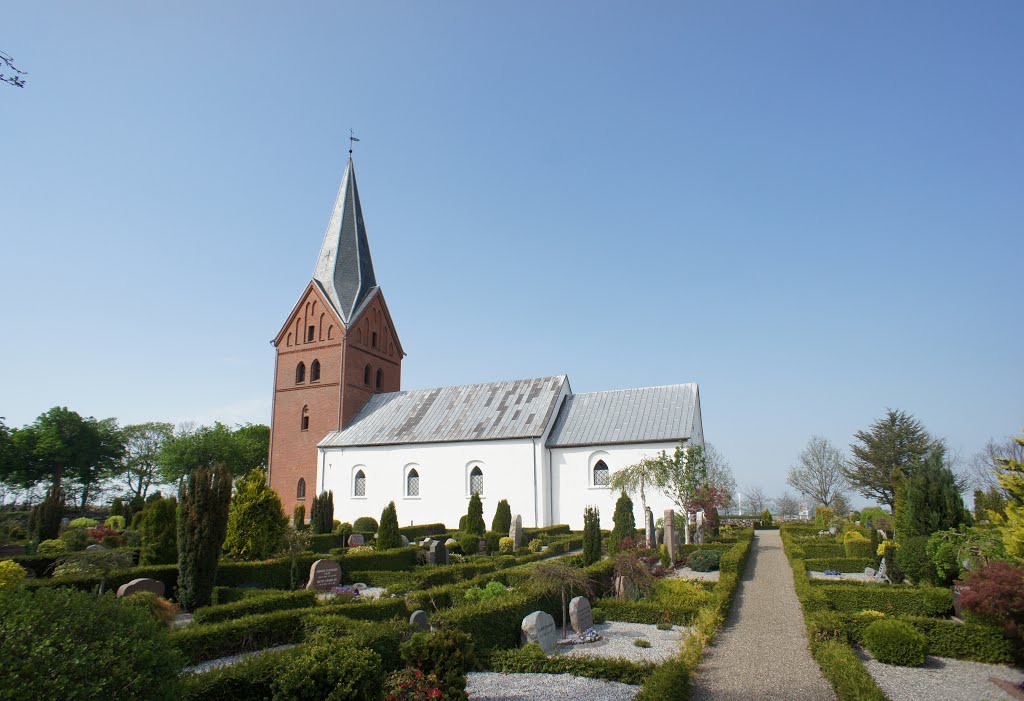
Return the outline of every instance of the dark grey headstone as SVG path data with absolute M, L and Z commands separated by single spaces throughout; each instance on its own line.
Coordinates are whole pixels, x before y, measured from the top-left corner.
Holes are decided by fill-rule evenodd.
M 416 610 L 411 614 L 409 621 L 410 625 L 422 631 L 429 631 L 430 627 L 427 613 L 423 610 Z
M 554 652 L 557 646 L 558 637 L 554 620 L 551 615 L 543 611 L 537 611 L 530 614 L 523 619 L 521 626 L 521 641 L 523 645 L 534 643 L 538 644 L 545 653 L 549 655 Z
M 149 578 L 136 578 L 120 586 L 117 591 L 117 597 L 123 597 L 142 592 L 150 592 L 162 598 L 165 593 L 165 584 L 161 581 Z
M 309 579 L 305 589 L 314 589 L 319 592 L 328 592 L 334 587 L 339 585 L 341 578 L 341 567 L 339 563 L 333 560 L 325 559 L 321 559 L 314 562 L 310 568 Z
M 445 565 L 449 564 L 449 557 L 447 547 L 439 541 L 433 541 L 430 546 L 428 552 L 428 563 L 436 565 Z
M 572 626 L 574 630 L 577 634 L 582 633 L 594 625 L 591 605 L 588 599 L 582 596 L 577 596 L 570 601 L 569 606 L 569 613 Z
M 478 554 L 483 555 L 487 554 L 486 539 L 480 538 L 478 546 Z
M 365 540 L 363 535 L 359 533 L 354 533 L 349 536 L 348 541 L 348 547 L 356 547 L 361 546 L 365 544 Z

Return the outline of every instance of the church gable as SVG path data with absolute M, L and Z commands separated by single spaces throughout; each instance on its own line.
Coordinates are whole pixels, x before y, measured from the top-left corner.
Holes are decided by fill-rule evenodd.
M 337 343 L 344 337 L 343 327 L 338 317 L 320 289 L 315 283 L 310 283 L 295 306 L 273 342 L 280 351 L 295 349 L 326 342 Z
M 382 292 L 378 289 L 354 318 L 348 333 L 350 344 L 361 349 L 386 356 L 395 361 L 400 361 L 405 354 L 401 345 Z

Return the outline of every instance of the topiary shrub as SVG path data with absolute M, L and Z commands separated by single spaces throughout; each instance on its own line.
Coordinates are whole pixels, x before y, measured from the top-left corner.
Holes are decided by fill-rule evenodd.
M 395 503 L 392 500 L 382 513 L 377 537 L 375 544 L 377 550 L 388 550 L 402 546 Z
M 613 513 L 613 528 L 611 534 L 611 550 L 616 550 L 623 539 L 632 538 L 636 535 L 636 529 L 633 503 L 629 496 L 624 492 L 622 492 L 616 502 L 615 509 Z
M 113 515 L 104 520 L 104 525 L 113 530 L 118 531 L 123 531 L 126 527 L 126 521 L 124 517 L 120 515 Z
M 492 521 L 491 530 L 503 534 L 508 534 L 510 530 L 512 521 L 512 516 L 510 506 L 506 499 L 503 499 L 498 502 L 495 515 Z
M 468 515 L 464 515 L 459 518 L 458 531 L 466 531 L 466 525 L 468 521 Z
M 38 544 L 36 551 L 36 555 L 52 557 L 59 556 L 67 553 L 68 548 L 64 541 L 57 539 L 44 540 Z
M 863 630 L 863 644 L 879 662 L 914 667 L 924 665 L 927 648 L 927 638 L 906 622 L 890 619 L 874 621 Z
M 315 638 L 302 647 L 302 651 L 289 659 L 288 663 L 272 683 L 274 701 L 379 701 L 383 694 L 381 658 L 374 650 L 357 647 L 353 641 L 345 639 L 334 640 L 324 636 Z
M 467 681 L 466 673 L 474 668 L 477 662 L 473 640 L 467 633 L 457 630 L 439 630 L 426 633 L 417 633 L 407 642 L 402 644 L 401 651 L 402 660 L 411 667 L 417 668 L 425 674 L 432 674 L 441 682 L 444 701 L 462 701 L 468 698 L 465 690 Z
M 12 591 L 18 588 L 23 581 L 28 572 L 25 568 L 11 560 L 2 560 L 0 563 L 0 592 L 7 591 Z
M 487 529 L 483 518 L 483 508 L 482 501 L 479 494 L 475 493 L 471 496 L 469 503 L 465 531 L 482 537 Z
M 100 522 L 96 519 L 85 517 L 80 517 L 70 521 L 68 524 L 68 528 L 72 529 L 83 528 L 92 528 L 98 526 Z
M 340 538 L 342 547 L 346 547 L 348 544 L 348 538 L 354 531 L 353 523 L 343 522 L 334 528 L 334 534 Z
M 175 701 L 181 698 L 179 675 L 183 662 L 181 655 L 169 642 L 165 630 L 146 612 L 123 605 L 111 596 L 100 597 L 66 588 L 47 588 L 0 593 L 0 657 L 4 662 L 2 697 L 13 699 L 75 699 L 79 701 L 109 701 L 142 699 Z
M 692 570 L 700 572 L 707 572 L 719 569 L 721 557 L 721 550 L 701 549 L 691 553 L 687 560 L 687 564 Z
M 501 553 L 514 553 L 514 539 L 508 536 L 500 538 L 499 543 L 499 548 L 498 548 Z
M 377 533 L 379 528 L 378 523 L 373 517 L 365 516 L 357 518 L 353 524 L 353 528 L 355 532 L 366 533 Z
M 115 497 L 112 501 L 110 508 L 109 514 L 112 516 L 124 516 L 124 505 L 123 500 L 119 497 Z

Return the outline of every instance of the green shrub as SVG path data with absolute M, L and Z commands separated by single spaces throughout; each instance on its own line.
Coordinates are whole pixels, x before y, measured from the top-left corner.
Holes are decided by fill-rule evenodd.
M 863 639 L 865 646 L 877 660 L 884 663 L 905 666 L 920 666 L 924 664 L 927 650 L 927 638 L 907 622 L 887 619 L 873 622 L 864 630 Z
M 113 596 L 98 597 L 64 588 L 44 588 L 34 591 L 0 592 L 0 658 L 3 662 L 2 698 L 10 699 L 98 701 L 146 699 L 166 699 L 170 701 L 181 697 L 178 676 L 184 660 L 168 642 L 165 630 L 144 611 L 120 604 Z
M 952 611 L 952 595 L 948 589 L 929 587 L 913 587 L 846 582 L 839 583 L 816 581 L 810 587 L 823 593 L 829 607 L 839 612 L 854 613 L 867 609 L 879 611 L 887 615 L 914 615 L 932 617 L 943 617 Z
M 36 551 L 36 555 L 51 557 L 55 557 L 63 555 L 68 551 L 68 547 L 64 541 L 57 539 L 52 539 L 48 540 L 44 540 L 38 544 Z
M 502 534 L 492 531 L 487 531 L 484 536 L 486 550 L 488 554 L 500 551 L 499 550 Z
M 680 660 L 669 660 L 656 668 L 644 683 L 636 696 L 634 701 L 689 701 L 689 674 L 685 665 Z
M 913 536 L 905 538 L 901 538 L 895 556 L 895 561 L 899 568 L 912 583 L 933 583 L 936 578 L 935 566 L 927 551 L 928 536 Z
M 477 586 L 472 586 L 465 591 L 465 598 L 469 601 L 488 601 L 499 598 L 507 593 L 508 589 L 499 581 L 489 581 L 484 588 Z
M 268 613 L 276 611 L 307 608 L 315 606 L 317 602 L 316 593 L 313 589 L 294 592 L 269 592 L 264 595 L 245 599 L 235 602 L 205 607 L 196 611 L 193 615 L 193 625 L 199 624 L 216 623 L 236 619 L 247 615 Z
M 844 544 L 845 554 L 847 558 L 872 558 L 876 557 L 876 547 L 870 539 L 866 538 L 856 531 L 849 531 L 844 537 Z
M 596 599 L 595 605 L 600 607 L 607 619 L 615 621 L 654 624 L 661 622 L 668 622 L 674 625 L 687 625 L 694 619 L 700 606 L 694 602 L 686 604 L 673 604 L 668 602 L 647 600 L 640 600 L 634 601 L 610 598 Z
M 814 571 L 823 572 L 826 570 L 832 570 L 844 573 L 862 573 L 866 568 L 873 567 L 876 563 L 874 558 L 850 558 L 842 557 L 837 558 L 805 559 L 804 563 L 808 571 Z
M 461 551 L 466 555 L 476 555 L 479 551 L 479 545 L 483 535 L 477 535 L 473 533 L 459 533 L 457 538 Z
M 498 550 L 503 553 L 510 553 L 514 552 L 514 539 L 508 536 L 500 538 L 499 542 L 499 546 Z
M 812 644 L 812 654 L 819 665 L 823 674 L 836 691 L 836 696 L 842 701 L 888 701 L 888 697 L 883 693 L 866 669 L 857 655 L 847 643 L 836 640 L 831 640 L 826 642 Z
M 70 528 L 59 535 L 59 539 L 65 543 L 67 550 L 73 552 L 83 550 L 90 544 L 90 539 L 84 528 Z
M 104 524 L 112 530 L 121 531 L 125 530 L 126 526 L 126 521 L 124 517 L 120 515 L 112 515 L 105 520 Z
M 333 491 L 326 491 L 313 498 L 310 514 L 310 526 L 314 534 L 327 534 L 332 533 L 334 526 L 334 508 Z
M 525 673 L 568 674 L 574 676 L 601 679 L 635 685 L 641 684 L 654 672 L 655 664 L 634 662 L 625 659 L 603 658 L 561 655 L 548 657 L 537 644 L 529 644 L 519 648 L 493 651 L 488 660 L 488 669 L 504 673 Z
M 512 591 L 500 598 L 487 602 L 467 603 L 458 607 L 440 611 L 433 616 L 432 623 L 440 629 L 461 630 L 471 635 L 478 650 L 485 652 L 495 648 L 506 648 L 519 646 L 522 619 L 530 613 L 539 610 L 558 611 L 561 604 L 560 596 L 557 592 L 550 596 L 523 589 Z
M 378 522 L 373 517 L 365 516 L 356 519 L 353 525 L 354 532 L 371 533 L 376 534 L 378 530 Z
M 636 528 L 633 503 L 629 496 L 624 492 L 622 492 L 616 502 L 613 517 L 613 527 L 610 538 L 611 542 L 611 549 L 616 549 L 621 541 L 627 537 L 632 538 L 636 536 Z
M 346 544 L 338 534 L 315 534 L 309 535 L 309 551 L 313 553 L 327 553 L 333 549 L 342 547 Z
M 505 498 L 498 502 L 494 518 L 492 520 L 491 530 L 501 534 L 509 534 L 512 522 L 512 515 L 509 503 Z
M 916 630 L 925 635 L 928 641 L 928 653 L 932 655 L 995 664 L 1013 662 L 1013 650 L 1011 641 L 1006 638 L 1000 628 L 994 626 L 971 623 L 960 623 L 954 620 L 917 617 L 906 617 L 901 619 L 913 626 Z
M 179 571 L 176 598 L 189 611 L 209 604 L 227 528 L 228 513 L 232 488 L 231 475 L 224 466 L 219 465 L 212 469 L 203 467 L 192 471 L 179 485 L 179 515 L 177 527 L 178 567 Z
M 303 646 L 299 653 L 289 658 L 280 673 L 272 682 L 273 696 L 274 701 L 380 701 L 383 693 L 382 669 L 380 656 L 372 650 L 357 647 L 351 640 L 336 641 L 325 638 L 318 638 Z
M 310 609 L 299 609 L 244 616 L 240 618 L 216 623 L 191 625 L 171 631 L 169 635 L 171 641 L 186 657 L 191 664 L 195 664 L 220 657 L 259 650 L 280 645 L 301 642 L 304 630 L 303 619 Z
M 231 499 L 226 536 L 223 547 L 226 554 L 232 557 L 253 560 L 262 560 L 279 553 L 288 523 L 277 491 L 268 485 L 266 471 L 254 468 L 238 481 Z
M 700 572 L 707 572 L 719 569 L 721 558 L 721 552 L 717 550 L 701 549 L 692 553 L 687 560 L 687 564 L 692 570 Z
M 528 542 L 528 551 L 536 553 L 540 552 L 543 546 L 543 542 L 538 538 L 534 538 Z
M 293 508 L 292 523 L 293 527 L 299 530 L 304 530 L 307 526 L 305 519 L 306 508 L 304 504 L 298 504 Z
M 12 591 L 18 588 L 27 575 L 27 571 L 24 567 L 10 560 L 2 560 L 0 563 L 0 592 L 5 591 Z
M 471 497 L 469 502 L 465 532 L 482 537 L 487 529 L 483 518 L 483 508 L 482 501 L 478 493 L 474 493 Z
M 416 633 L 410 640 L 401 646 L 401 656 L 406 665 L 420 669 L 424 674 L 434 674 L 443 686 L 443 700 L 448 701 L 459 701 L 468 698 L 466 692 L 466 673 L 475 668 L 477 661 L 473 639 L 465 633 L 457 630 L 435 630 L 437 631 Z
M 600 515 L 597 506 L 586 506 L 584 513 L 583 558 L 585 565 L 590 565 L 600 560 L 602 556 L 602 537 L 600 529 Z
M 423 538 L 425 536 L 433 536 L 445 533 L 447 527 L 442 523 L 433 523 L 431 524 L 425 524 L 402 527 L 399 529 L 400 535 L 405 535 L 410 541 Z
M 814 642 L 822 642 L 837 640 L 845 643 L 848 639 L 846 623 L 846 617 L 838 612 L 828 611 L 816 611 L 805 614 L 805 621 L 807 625 L 809 638 Z
M 80 517 L 70 521 L 67 528 L 76 529 L 92 528 L 95 527 L 100 523 L 97 519 L 86 517 Z
M 396 507 L 393 500 L 382 512 L 378 534 L 375 544 L 376 548 L 381 551 L 396 548 L 401 545 Z
M 147 612 L 152 618 L 165 627 L 170 627 L 176 619 L 178 612 L 178 608 L 166 599 L 148 591 L 141 591 L 134 594 L 117 599 L 121 605 L 138 608 Z
M 595 624 L 604 624 L 607 620 L 607 616 L 603 608 L 597 607 L 592 607 L 592 617 Z
M 391 620 L 399 617 L 406 618 L 410 612 L 401 598 L 383 598 L 371 601 L 345 602 L 339 598 L 340 603 L 334 603 L 330 600 L 321 604 L 312 614 L 316 616 L 321 615 L 343 615 L 354 620 L 374 621 L 378 622 Z
M 248 657 L 232 665 L 220 667 L 209 671 L 183 676 L 184 698 L 188 701 L 234 701 L 238 699 L 270 699 L 272 695 L 272 683 L 301 651 L 300 647 L 283 650 L 275 650 Z
M 637 638 L 633 642 L 634 646 L 641 648 L 650 648 L 651 644 L 649 640 Z
M 316 614 L 305 617 L 306 639 L 325 638 L 335 640 L 346 639 L 361 647 L 371 649 L 380 656 L 382 669 L 386 672 L 397 670 L 403 666 L 400 650 L 401 643 L 409 637 L 408 624 L 396 621 L 373 621 L 357 620 L 341 615 L 326 615 Z

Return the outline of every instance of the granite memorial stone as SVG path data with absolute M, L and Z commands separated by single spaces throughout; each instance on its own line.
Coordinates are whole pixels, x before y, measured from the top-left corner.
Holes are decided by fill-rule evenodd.
M 361 546 L 365 544 L 365 539 L 363 535 L 359 533 L 354 533 L 349 536 L 348 541 L 348 547 L 356 547 Z
M 678 536 L 675 531 L 675 515 L 673 509 L 666 509 L 663 518 L 665 544 L 671 567 L 675 568 L 676 560 L 676 548 Z
M 118 598 L 132 595 L 141 592 L 150 592 L 159 597 L 163 597 L 165 593 L 165 584 L 161 581 L 149 578 L 138 578 L 121 585 L 117 590 L 116 595 Z
M 523 619 L 521 626 L 521 641 L 523 645 L 534 643 L 538 644 L 545 653 L 549 655 L 554 652 L 557 646 L 558 637 L 554 620 L 551 615 L 543 611 L 537 611 L 530 614 Z
M 582 596 L 577 596 L 570 601 L 569 606 L 569 613 L 572 627 L 577 634 L 583 633 L 594 625 L 592 610 L 589 600 Z
M 341 567 L 339 563 L 333 560 L 325 559 L 321 559 L 313 562 L 310 568 L 309 579 L 305 589 L 313 589 L 319 592 L 328 592 L 334 587 L 339 585 L 341 578 Z
M 513 540 L 513 545 L 514 549 L 520 549 L 523 545 L 523 532 L 522 519 L 521 515 L 516 514 L 512 520 L 510 528 L 509 535 Z
M 449 564 L 449 557 L 446 545 L 438 541 L 433 541 L 430 546 L 429 550 L 428 563 L 435 565 L 445 565 Z

